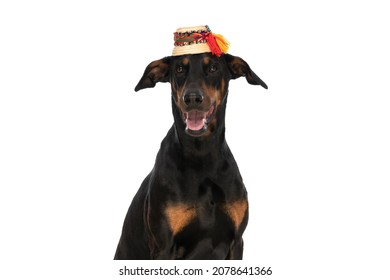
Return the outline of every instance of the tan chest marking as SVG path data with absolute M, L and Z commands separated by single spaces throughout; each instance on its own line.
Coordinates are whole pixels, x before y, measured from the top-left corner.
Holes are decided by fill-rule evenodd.
M 178 233 L 193 220 L 196 216 L 196 208 L 192 206 L 182 203 L 172 205 L 168 205 L 165 210 L 165 214 L 167 218 L 168 224 L 174 236 Z
M 248 202 L 245 198 L 241 200 L 229 203 L 228 202 L 225 206 L 225 210 L 227 214 L 231 219 L 236 229 L 237 230 L 238 230 L 244 218 L 248 208 Z

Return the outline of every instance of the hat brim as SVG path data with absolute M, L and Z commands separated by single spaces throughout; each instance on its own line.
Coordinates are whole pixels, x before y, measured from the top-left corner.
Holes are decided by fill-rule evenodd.
M 177 56 L 189 54 L 197 54 L 211 52 L 210 48 L 207 43 L 198 43 L 200 44 L 195 44 L 180 46 L 175 46 L 172 52 L 172 56 Z

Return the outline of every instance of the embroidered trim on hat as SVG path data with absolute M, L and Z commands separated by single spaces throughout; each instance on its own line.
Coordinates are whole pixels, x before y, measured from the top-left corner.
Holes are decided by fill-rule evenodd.
M 197 31 L 185 32 L 184 33 L 176 32 L 174 34 L 174 45 L 177 46 L 182 46 L 194 44 L 203 43 L 207 43 L 207 37 L 210 32 L 208 29 L 208 31 L 200 30 L 195 30 Z

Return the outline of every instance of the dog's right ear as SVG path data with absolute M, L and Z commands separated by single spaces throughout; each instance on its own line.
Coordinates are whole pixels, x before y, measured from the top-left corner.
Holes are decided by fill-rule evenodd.
M 142 89 L 147 88 L 153 88 L 156 84 L 158 82 L 168 82 L 169 80 L 169 73 L 171 57 L 165 57 L 161 59 L 151 62 L 146 68 L 142 77 L 136 86 L 135 89 L 136 92 Z

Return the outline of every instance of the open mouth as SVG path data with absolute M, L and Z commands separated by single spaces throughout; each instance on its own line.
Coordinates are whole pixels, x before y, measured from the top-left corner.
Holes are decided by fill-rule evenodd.
M 186 124 L 186 133 L 192 136 L 200 136 L 206 132 L 209 122 L 214 111 L 214 106 L 213 104 L 207 112 L 205 112 L 197 110 L 191 110 L 187 112 L 183 112 L 183 117 Z

